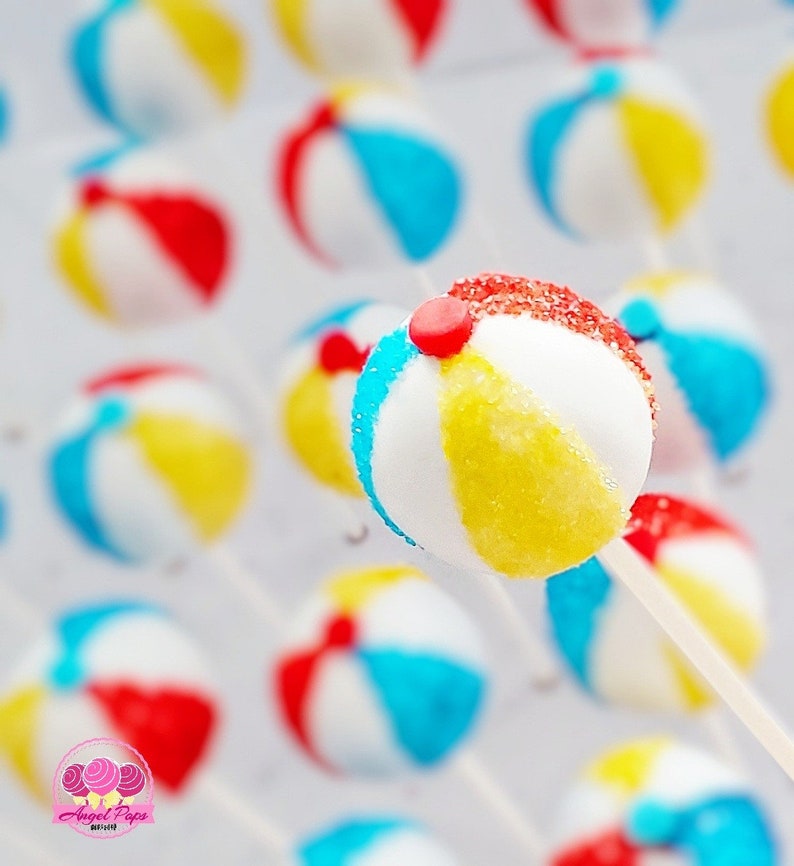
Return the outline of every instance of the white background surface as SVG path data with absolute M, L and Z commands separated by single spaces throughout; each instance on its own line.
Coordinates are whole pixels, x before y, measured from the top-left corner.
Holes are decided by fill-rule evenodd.
M 794 17 L 773 0 L 682 0 L 683 8 L 660 43 L 660 53 L 686 76 L 704 106 L 714 138 L 715 178 L 702 222 L 719 274 L 751 305 L 763 326 L 777 371 L 777 407 L 745 479 L 724 490 L 724 506 L 756 539 L 770 580 L 772 639 L 769 653 L 756 678 L 759 688 L 793 726 L 794 593 L 789 572 L 794 556 L 791 443 L 794 439 L 792 309 L 794 189 L 776 173 L 763 146 L 759 102 L 767 79 L 787 49 Z M 264 685 L 275 638 L 223 590 L 209 564 L 198 556 L 178 575 L 118 568 L 85 552 L 59 524 L 44 494 L 40 456 L 31 444 L 1 448 L 12 530 L 2 554 L 2 579 L 10 582 L 44 616 L 78 600 L 131 591 L 167 602 L 212 657 L 226 701 L 226 723 L 213 758 L 213 769 L 290 832 L 300 835 L 342 815 L 369 810 L 402 811 L 426 820 L 473 866 L 523 863 L 509 837 L 449 770 L 395 784 L 373 786 L 323 777 L 297 755 L 275 725 Z M 73 305 L 49 270 L 45 235 L 54 200 L 70 164 L 115 141 L 82 107 L 64 67 L 65 39 L 81 4 L 60 0 L 0 4 L 0 71 L 11 90 L 15 114 L 11 140 L 0 157 L 0 286 L 3 326 L 0 347 L 3 410 L 42 432 L 79 382 L 124 358 L 194 359 L 224 377 L 192 324 L 126 341 Z M 421 79 L 425 96 L 470 173 L 470 198 L 490 223 L 505 261 L 493 261 L 468 220 L 454 242 L 429 269 L 440 288 L 459 275 L 496 266 L 568 284 L 598 300 L 644 266 L 641 249 L 622 246 L 587 247 L 571 244 L 542 220 L 525 188 L 519 154 L 527 115 L 568 61 L 566 51 L 542 35 L 517 0 L 453 0 L 449 28 Z M 237 271 L 218 315 L 266 382 L 274 382 L 282 345 L 296 326 L 331 302 L 366 296 L 413 304 L 420 294 L 408 271 L 330 276 L 311 265 L 280 223 L 271 195 L 271 155 L 281 129 L 307 109 L 316 89 L 276 44 L 260 0 L 224 0 L 251 36 L 252 83 L 243 109 L 226 125 L 168 147 L 191 165 L 236 216 L 239 232 Z M 701 743 L 705 735 L 695 722 L 641 717 L 594 707 L 569 684 L 550 695 L 532 695 L 513 648 L 488 610 L 475 611 L 490 639 L 496 676 L 490 706 L 475 747 L 522 806 L 545 824 L 572 774 L 592 754 L 622 737 L 674 729 Z M 260 447 L 261 467 L 257 498 L 228 543 L 289 606 L 298 602 L 317 580 L 339 566 L 415 556 L 377 526 L 367 546 L 353 550 L 340 541 L 312 487 L 271 440 Z M 159 808 L 157 825 L 102 844 L 50 825 L 49 816 L 30 804 L 7 773 L 0 777 L 0 811 L 21 830 L 37 837 L 69 863 L 253 864 L 270 862 L 236 829 L 197 800 Z M 762 752 L 732 723 L 756 782 L 790 846 L 794 845 L 793 790 Z M 0 613 L 0 663 L 5 669 L 33 637 L 26 622 Z M 525 584 L 510 588 L 529 616 L 541 623 L 542 586 Z M 429 561 L 427 567 L 463 600 L 474 598 L 468 581 Z M 699 263 L 686 236 L 670 252 L 676 264 Z M 0 863 L 24 864 L 24 857 L 0 852 Z

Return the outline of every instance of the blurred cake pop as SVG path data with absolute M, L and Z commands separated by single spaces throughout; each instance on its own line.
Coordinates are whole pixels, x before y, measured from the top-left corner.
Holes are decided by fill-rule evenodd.
M 642 863 L 687 864 L 694 866 L 776 866 L 779 862 L 774 836 L 760 801 L 744 777 L 706 753 L 665 738 L 634 741 L 606 753 L 587 768 L 562 804 L 557 825 L 555 852 L 548 860 L 549 866 L 631 866 Z
M 652 376 L 659 401 L 662 406 L 652 467 L 659 472 L 686 472 L 699 466 L 726 462 L 751 441 L 768 406 L 770 388 L 769 375 L 761 339 L 748 311 L 713 279 L 695 272 L 652 273 L 629 283 L 618 296 L 606 304 L 606 308 L 619 319 L 636 342 Z
M 359 380 L 353 411 L 353 449 L 362 483 L 374 508 L 394 531 L 450 563 L 476 571 L 496 572 L 511 577 L 546 577 L 584 561 L 621 533 L 648 471 L 653 440 L 653 391 L 639 355 L 624 328 L 570 290 L 519 277 L 485 275 L 456 281 L 447 295 L 425 302 L 408 323 L 376 345 Z
M 152 365 L 117 369 L 86 384 L 54 433 L 48 465 L 51 490 L 58 509 L 79 538 L 89 546 L 123 563 L 146 563 L 176 557 L 217 540 L 236 518 L 246 500 L 252 476 L 252 455 L 244 437 L 244 426 L 231 407 L 198 372 L 184 367 Z
M 447 0 L 302 0 L 269 0 L 275 24 L 286 46 L 297 60 L 312 73 L 331 80 L 358 79 L 373 82 L 401 82 L 409 76 L 413 68 L 423 61 L 437 36 L 447 8 Z
M 208 0 L 102 0 L 93 14 L 78 25 L 71 38 L 70 61 L 83 96 L 97 115 L 126 135 L 138 139 L 150 139 L 190 130 L 214 120 L 232 108 L 240 99 L 246 76 L 246 45 L 242 34 L 217 4 Z
M 411 821 L 389 817 L 367 817 L 342 822 L 300 843 L 296 855 L 296 866 L 386 866 L 390 864 L 409 864 L 413 866 L 455 866 L 457 860 L 444 846 L 422 827 Z
M 421 263 L 438 251 L 451 234 L 461 210 L 462 182 L 459 170 L 423 112 L 412 102 L 392 92 L 361 86 L 342 87 L 286 136 L 277 159 L 278 195 L 292 230 L 306 249 L 324 264 L 331 267 L 386 267 L 396 262 Z
M 548 28 L 560 37 L 584 50 L 595 51 L 610 51 L 646 45 L 657 33 L 678 4 L 678 0 L 528 0 L 529 5 Z
M 767 94 L 765 109 L 766 132 L 768 141 L 779 166 L 787 176 L 794 178 L 794 57 L 788 57 L 774 78 Z
M 408 770 L 430 768 L 447 758 L 469 735 L 481 709 L 486 683 L 483 643 L 475 625 L 454 601 L 417 571 L 407 566 L 380 566 L 342 573 L 324 583 L 307 603 L 288 631 L 288 639 L 274 666 L 274 688 L 286 728 L 309 757 L 330 772 L 367 777 L 388 777 Z
M 533 116 L 529 128 L 525 154 L 529 182 L 547 216 L 565 233 L 582 240 L 626 238 L 668 233 L 675 228 L 701 199 L 709 170 L 709 147 L 698 111 L 686 88 L 668 68 L 650 58 L 636 57 L 579 63 Z
M 120 327 L 131 328 L 168 324 L 203 311 L 216 302 L 222 293 L 231 260 L 231 229 L 224 211 L 177 165 L 140 151 L 120 155 L 86 168 L 73 181 L 69 196 L 60 209 L 52 241 L 56 271 L 73 294 L 94 314 Z
M 0 695 L 0 753 L 29 792 L 46 803 L 51 796 L 53 776 L 65 753 L 88 739 L 110 737 L 129 744 L 144 756 L 158 786 L 175 795 L 185 787 L 205 757 L 218 720 L 217 698 L 199 649 L 164 612 L 141 602 L 119 601 L 76 608 L 56 620 L 50 633 L 29 649 Z M 101 768 L 90 768 L 91 779 L 82 779 L 95 792 Z M 75 796 L 82 796 L 83 788 L 75 782 Z
M 579 683 L 594 696 L 609 703 L 645 711 L 695 711 L 710 705 L 714 697 L 670 640 L 650 618 L 630 592 L 612 579 L 595 557 L 579 567 L 549 579 L 546 586 L 553 634 L 560 652 Z M 625 538 L 637 550 L 739 670 L 748 671 L 757 663 L 766 643 L 767 626 L 764 585 L 753 549 L 745 537 L 721 517 L 691 502 L 666 495 L 647 494 L 637 498 Z
M 291 345 L 283 377 L 281 411 L 283 432 L 294 456 L 316 482 L 344 496 L 364 498 L 364 493 L 357 476 L 350 447 L 352 402 L 357 378 L 371 349 L 383 335 L 392 331 L 407 317 L 407 312 L 399 308 L 375 302 L 360 302 L 339 307 L 313 322 L 298 335 Z

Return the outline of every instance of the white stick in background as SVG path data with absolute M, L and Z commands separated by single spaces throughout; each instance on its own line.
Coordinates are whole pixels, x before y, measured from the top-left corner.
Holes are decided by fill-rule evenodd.
M 688 611 L 659 579 L 647 562 L 622 538 L 611 542 L 597 555 L 608 572 L 620 581 L 632 592 L 684 654 L 706 682 L 735 714 L 790 778 L 794 781 L 794 743 L 781 724 L 734 667 L 714 645 Z
M 545 640 L 539 637 L 530 626 L 503 584 L 503 579 L 494 574 L 477 575 L 477 585 L 492 606 L 497 610 L 524 657 L 529 669 L 533 685 L 540 690 L 556 687 L 560 680 L 560 670 Z
M 513 798 L 506 793 L 494 779 L 490 772 L 472 752 L 468 751 L 460 755 L 453 763 L 453 768 L 488 806 L 510 832 L 526 857 L 539 866 L 545 862 L 545 857 L 548 851 L 548 845 L 539 829 L 533 825 L 526 814 L 516 806 Z
M 663 244 L 660 238 L 655 235 L 647 235 L 642 238 L 641 244 L 648 268 L 655 272 L 663 272 L 669 270 L 670 264 Z

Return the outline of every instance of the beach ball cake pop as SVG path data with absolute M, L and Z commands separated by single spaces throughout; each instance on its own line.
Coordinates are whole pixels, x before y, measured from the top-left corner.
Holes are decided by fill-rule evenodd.
M 313 322 L 298 335 L 291 345 L 282 384 L 281 411 L 283 432 L 293 454 L 305 470 L 320 484 L 344 496 L 361 498 L 365 495 L 357 476 L 350 447 L 351 409 L 357 378 L 371 349 L 383 335 L 394 330 L 408 315 L 400 308 L 374 302 L 360 302 L 339 307 Z
M 794 178 L 794 57 L 789 57 L 775 75 L 766 97 L 765 118 L 767 139 L 780 168 L 790 177 Z
M 447 295 L 425 302 L 406 324 L 378 343 L 360 376 L 353 412 L 353 448 L 362 484 L 374 508 L 395 532 L 455 566 L 514 577 L 544 578 L 586 560 L 622 532 L 648 471 L 653 440 L 654 398 L 648 375 L 628 333 L 593 304 L 568 289 L 524 278 L 488 274 L 456 281 Z
M 605 51 L 646 45 L 652 37 L 656 35 L 678 4 L 678 0 L 528 0 L 528 4 L 548 28 L 558 36 L 584 49 Z
M 369 817 L 349 820 L 332 827 L 302 842 L 298 848 L 294 860 L 294 866 L 322 866 L 327 863 L 336 866 L 385 866 L 389 864 L 410 864 L 414 866 L 455 866 L 457 860 L 447 849 L 420 825 L 405 819 L 389 817 Z
M 631 593 L 610 577 L 595 557 L 580 566 L 548 580 L 547 596 L 553 636 L 565 662 L 581 685 L 599 700 L 644 711 L 691 712 L 710 706 L 714 697 L 675 646 L 651 619 Z M 765 646 L 767 633 L 765 589 L 753 548 L 743 534 L 718 515 L 692 502 L 666 495 L 646 494 L 637 500 L 624 538 L 651 566 L 658 577 L 690 612 L 705 632 L 740 671 L 750 671 L 757 662 Z
M 565 233 L 582 240 L 627 238 L 669 233 L 686 217 L 704 193 L 709 167 L 709 147 L 697 108 L 683 84 L 664 65 L 642 56 L 580 63 L 536 112 L 530 122 L 525 153 L 529 183 L 546 215 Z
M 161 610 L 139 601 L 114 601 L 75 608 L 57 619 L 48 633 L 27 652 L 0 693 L 0 752 L 27 791 L 45 803 L 51 800 L 54 774 L 65 754 L 88 739 L 113 738 L 130 745 L 145 758 L 157 786 L 174 795 L 183 790 L 206 757 L 218 723 L 218 697 L 198 646 Z M 74 769 L 66 768 L 72 796 L 87 797 L 86 787 L 97 793 L 94 779 L 83 776 L 81 785 Z M 133 796 L 134 781 L 125 770 L 111 788 L 122 796 Z
M 322 768 L 335 773 L 367 777 L 386 777 L 414 769 L 427 769 L 441 762 L 466 740 L 479 716 L 486 685 L 484 650 L 478 629 L 457 604 L 419 572 L 407 566 L 382 566 L 341 573 L 329 580 L 311 597 L 288 631 L 288 638 L 274 666 L 275 695 L 286 727 L 301 749 Z
M 224 288 L 231 261 L 232 233 L 228 218 L 221 207 L 177 165 L 142 152 L 119 156 L 84 169 L 73 181 L 68 195 L 61 205 L 52 237 L 52 250 L 56 271 L 73 295 L 94 314 L 118 327 L 131 328 L 168 324 L 206 310 L 218 300 Z
M 87 383 L 62 419 L 53 438 L 48 463 L 50 487 L 57 507 L 77 536 L 90 547 L 120 562 L 139 564 L 179 556 L 218 539 L 235 520 L 247 497 L 252 475 L 252 458 L 242 423 L 234 411 L 197 371 L 180 366 L 150 366 L 120 368 Z
M 311 72 L 329 79 L 357 79 L 375 82 L 392 82 L 404 80 L 414 67 L 423 61 L 437 36 L 448 5 L 446 0 L 314 0 L 269 0 L 274 22 L 285 44 L 297 60 Z
M 231 109 L 239 100 L 245 83 L 246 67 L 246 48 L 244 37 L 218 4 L 204 0 L 102 0 L 93 14 L 79 23 L 72 35 L 70 46 L 70 63 L 83 96 L 96 114 L 129 137 L 145 139 L 183 132 L 212 121 Z
M 550 866 L 635 866 L 654 863 L 678 866 L 777 866 L 780 862 L 775 839 L 766 814 L 754 791 L 741 775 L 704 752 L 669 739 L 659 738 L 631 742 L 608 752 L 588 766 L 563 802 L 556 825 L 554 852 L 547 861 Z
M 322 263 L 331 267 L 385 267 L 397 262 L 418 263 L 426 260 L 439 250 L 454 229 L 461 207 L 462 179 L 453 159 L 421 110 L 412 102 L 392 92 L 360 86 L 339 89 L 286 136 L 277 159 L 278 195 L 290 226 L 303 246 Z
M 708 276 L 686 272 L 651 274 L 633 281 L 605 306 L 620 320 L 637 343 L 653 379 L 662 410 L 653 459 L 654 470 L 671 473 L 687 471 L 709 463 L 723 464 L 735 456 L 754 438 L 769 402 L 770 379 L 761 337 L 745 307 Z

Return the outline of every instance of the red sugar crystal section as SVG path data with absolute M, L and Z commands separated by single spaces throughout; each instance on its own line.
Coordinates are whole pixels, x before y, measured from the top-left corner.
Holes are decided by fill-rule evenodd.
M 632 338 L 619 323 L 605 314 L 594 304 L 578 295 L 569 288 L 516 276 L 486 273 L 475 277 L 457 280 L 448 292 L 449 296 L 467 302 L 469 315 L 475 323 L 485 316 L 500 315 L 528 315 L 537 320 L 555 323 L 603 344 L 628 365 L 642 385 L 654 416 L 658 408 L 649 374 Z
M 653 494 L 644 494 L 637 499 L 633 506 L 625 537 L 628 542 L 650 562 L 655 562 L 658 548 L 662 542 L 671 539 L 683 538 L 701 532 L 721 532 L 728 533 L 751 547 L 750 543 L 739 530 L 716 515 L 690 502 L 667 495 Z

